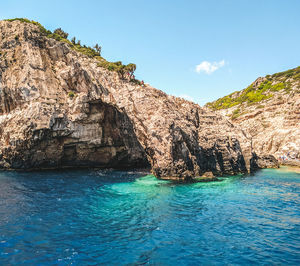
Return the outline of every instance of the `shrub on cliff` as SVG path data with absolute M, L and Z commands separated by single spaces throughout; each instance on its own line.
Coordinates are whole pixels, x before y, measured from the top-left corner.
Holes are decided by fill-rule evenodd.
M 271 91 L 279 91 L 283 89 L 285 89 L 285 87 L 284 83 L 281 82 L 281 83 L 274 84 L 271 88 Z
M 257 103 L 270 98 L 274 95 L 270 92 L 276 92 L 285 89 L 287 89 L 287 87 L 284 83 L 280 82 L 281 83 L 272 84 L 272 81 L 268 80 L 262 82 L 256 89 L 252 84 L 242 91 L 237 95 L 231 94 L 227 96 L 220 98 L 214 102 L 206 104 L 211 108 L 216 110 L 229 108 L 239 104 L 244 103 L 250 104 Z
M 136 65 L 132 63 L 127 65 L 123 65 L 121 61 L 113 62 L 109 62 L 104 59 L 101 55 L 102 47 L 98 44 L 95 45 L 94 48 L 85 45 L 81 46 L 81 41 L 76 39 L 74 36 L 71 41 L 67 39 L 69 34 L 61 29 L 62 28 L 57 28 L 53 33 L 45 28 L 39 23 L 35 21 L 24 18 L 16 18 L 14 19 L 8 19 L 5 21 L 17 21 L 34 24 L 38 26 L 42 34 L 49 38 L 53 38 L 53 39 L 67 43 L 70 47 L 72 49 L 91 58 L 93 58 L 99 61 L 98 66 L 108 69 L 110 71 L 114 71 L 119 74 L 120 78 L 124 79 L 126 73 L 129 73 L 132 78 L 134 73 L 136 69 Z
M 47 35 L 52 33 L 52 32 L 46 29 L 38 22 L 24 18 L 16 18 L 12 19 L 7 19 L 4 21 L 10 21 L 10 22 L 14 21 L 18 21 L 28 23 L 30 23 L 38 26 L 41 32 L 42 33 Z
M 68 94 L 68 95 L 71 99 L 75 97 L 75 93 L 72 91 L 71 90 Z
M 237 109 L 233 111 L 231 118 L 232 119 L 234 120 L 235 119 L 241 115 L 240 113 L 240 109 L 238 107 Z
M 131 77 L 133 75 L 136 69 L 136 65 L 132 63 L 129 64 L 125 67 L 126 71 L 130 73 Z
M 300 65 L 299 67 L 287 70 L 288 71 L 279 72 L 272 75 L 272 78 L 280 78 L 284 80 L 288 79 L 289 78 L 293 78 L 294 80 L 298 80 L 299 82 L 300 78 Z
M 95 44 L 94 48 L 98 53 L 100 57 L 101 55 L 102 47 L 96 43 L 96 46 Z
M 101 67 L 108 69 L 110 71 L 114 71 L 118 73 L 121 79 L 123 79 L 125 78 L 125 74 L 128 73 L 131 75 L 133 75 L 135 70 L 136 70 L 136 65 L 132 63 L 131 63 L 127 65 L 123 65 L 121 61 L 113 62 L 109 62 L 102 58 L 101 62 L 97 64 L 100 68 Z
M 55 29 L 53 33 L 58 35 L 65 39 L 67 39 L 69 34 L 64 31 L 60 28 L 56 28 L 58 29 Z
M 207 106 L 215 110 L 224 109 L 228 108 L 244 103 L 251 105 L 262 101 L 271 98 L 278 92 L 284 91 L 285 95 L 291 92 L 293 88 L 298 87 L 299 91 L 300 83 L 300 65 L 299 67 L 282 72 L 276 73 L 272 75 L 266 75 L 265 80 L 256 87 L 252 84 L 242 91 L 233 93 L 227 96 L 221 98 L 213 102 L 207 104 Z

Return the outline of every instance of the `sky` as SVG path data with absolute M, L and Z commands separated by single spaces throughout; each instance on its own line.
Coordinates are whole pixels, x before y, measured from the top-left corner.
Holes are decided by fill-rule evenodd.
M 188 0 L 130 0 L 124 1 L 110 0 L 87 0 L 83 1 L 71 0 L 43 0 L 0 0 L 0 19 L 23 17 L 39 22 L 48 29 L 53 30 L 59 27 L 69 33 L 69 37 L 75 36 L 84 44 L 92 46 L 98 42 L 102 47 L 102 56 L 110 61 L 121 61 L 125 63 L 133 63 L 137 64 L 136 77 L 169 94 L 192 100 L 202 105 L 207 102 L 215 100 L 232 92 L 246 87 L 258 77 L 286 70 L 300 65 L 300 1 L 296 0 Z

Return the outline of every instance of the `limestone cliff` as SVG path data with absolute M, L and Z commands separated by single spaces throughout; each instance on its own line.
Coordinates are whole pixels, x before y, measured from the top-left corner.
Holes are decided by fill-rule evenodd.
M 206 105 L 207 108 L 215 110 L 219 114 L 227 116 L 236 126 L 240 126 L 251 141 L 253 148 L 258 155 L 267 154 L 271 154 L 278 158 L 282 155 L 289 155 L 290 158 L 300 159 L 300 67 L 297 68 L 256 79 L 250 86 L 243 90 L 231 94 Z
M 252 158 L 251 144 L 242 131 L 218 114 L 203 109 L 191 102 L 168 95 L 148 85 L 144 86 L 131 82 L 117 73 L 101 67 L 97 59 L 83 54 L 73 49 L 70 43 L 48 38 L 38 25 L 19 21 L 0 21 L 0 167 L 19 169 L 72 167 L 84 166 L 107 167 L 125 167 L 129 168 L 151 166 L 153 172 L 158 178 L 175 179 L 187 179 L 202 176 L 233 174 L 249 171 L 256 159 Z

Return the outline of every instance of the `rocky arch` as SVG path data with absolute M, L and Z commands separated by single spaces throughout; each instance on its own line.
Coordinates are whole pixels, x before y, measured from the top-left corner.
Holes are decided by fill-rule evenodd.
M 99 101 L 88 103 L 88 109 L 86 117 L 82 119 L 74 121 L 70 120 L 66 115 L 59 115 L 53 114 L 51 119 L 49 128 L 36 130 L 34 129 L 30 130 L 32 136 L 25 141 L 19 141 L 10 145 L 16 146 L 16 151 L 14 155 L 10 154 L 11 149 L 6 150 L 4 157 L 11 158 L 8 162 L 11 168 L 20 169 L 43 168 L 84 167 L 115 168 L 143 168 L 150 167 L 145 151 L 139 142 L 134 132 L 133 126 L 126 113 L 122 112 L 113 106 Z

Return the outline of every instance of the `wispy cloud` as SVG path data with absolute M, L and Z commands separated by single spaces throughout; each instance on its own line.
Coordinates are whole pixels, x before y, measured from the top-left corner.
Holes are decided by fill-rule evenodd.
M 225 65 L 225 60 L 222 60 L 218 62 L 214 62 L 204 61 L 197 65 L 196 64 L 195 71 L 198 73 L 205 72 L 203 73 L 209 74 L 213 73 L 213 72 L 222 67 Z

